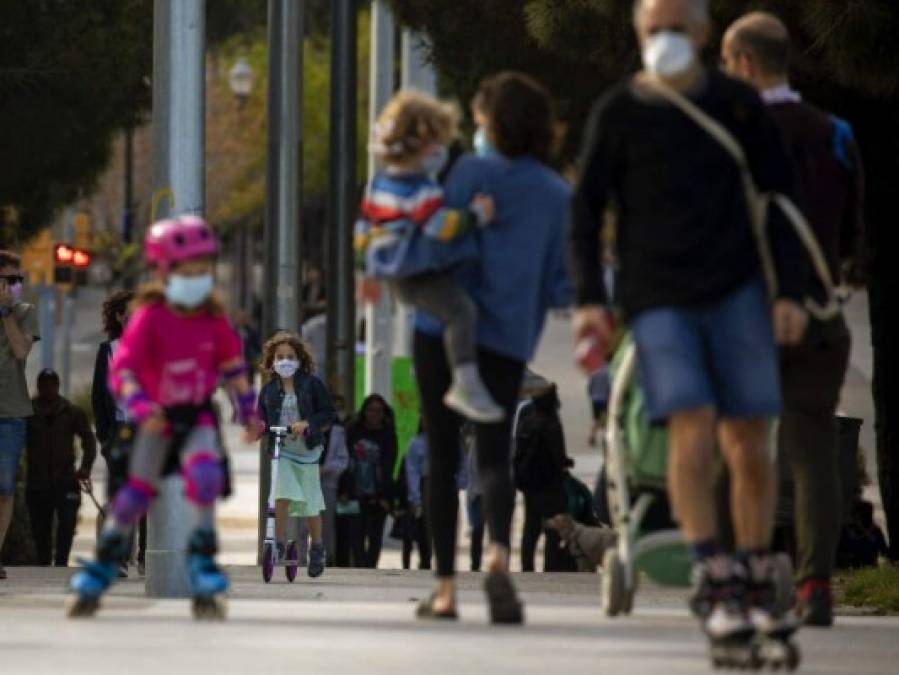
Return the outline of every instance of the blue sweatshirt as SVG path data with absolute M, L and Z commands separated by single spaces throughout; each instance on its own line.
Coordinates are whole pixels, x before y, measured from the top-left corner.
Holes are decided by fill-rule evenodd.
M 548 309 L 568 306 L 573 300 L 573 288 L 566 269 L 564 254 L 564 238 L 572 191 L 562 177 L 535 159 L 528 158 L 508 159 L 501 156 L 477 157 L 468 155 L 459 160 L 447 179 L 445 186 L 445 203 L 448 208 L 463 208 L 470 203 L 475 194 L 484 193 L 495 197 L 497 218 L 477 234 L 479 258 L 475 263 L 456 270 L 455 278 L 470 294 L 478 306 L 478 345 L 507 357 L 528 361 L 534 354 Z M 416 328 L 426 334 L 437 336 L 442 334 L 442 326 L 431 317 L 419 312 L 416 318 Z

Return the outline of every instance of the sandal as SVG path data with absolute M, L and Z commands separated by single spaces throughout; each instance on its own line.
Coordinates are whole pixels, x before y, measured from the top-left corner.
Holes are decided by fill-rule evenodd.
M 419 602 L 416 611 L 416 617 L 420 619 L 451 620 L 458 620 L 458 615 L 455 608 L 448 611 L 442 611 L 438 612 L 434 610 L 434 602 L 437 596 L 437 593 L 432 593 L 428 598 Z
M 484 585 L 484 589 L 489 603 L 491 622 L 497 624 L 524 624 L 524 606 L 518 597 L 514 586 L 508 574 L 503 572 L 492 572 L 487 575 Z

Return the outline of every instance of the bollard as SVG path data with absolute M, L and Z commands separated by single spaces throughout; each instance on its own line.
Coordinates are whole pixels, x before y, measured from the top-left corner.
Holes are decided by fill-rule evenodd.
M 187 542 L 192 529 L 191 508 L 185 497 L 183 478 L 179 475 L 170 475 L 159 483 L 159 494 L 152 507 L 148 516 L 146 563 L 146 596 L 151 597 L 190 597 L 190 588 L 185 557 Z

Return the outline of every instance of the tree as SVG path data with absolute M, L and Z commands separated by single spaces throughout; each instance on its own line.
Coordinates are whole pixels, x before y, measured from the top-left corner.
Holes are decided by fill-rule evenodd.
M 144 78 L 149 72 L 151 42 L 143 38 L 152 34 L 151 0 L 98 0 L 86 4 L 60 1 L 25 2 L 2 0 L 3 38 L 0 42 L 0 145 L 4 153 L 0 178 L 0 244 L 16 235 L 22 240 L 47 223 L 53 210 L 76 199 L 80 192 L 89 190 L 108 161 L 109 143 L 115 130 L 131 123 L 149 105 L 149 89 Z
M 889 0 L 818 0 L 814 2 L 713 0 L 714 24 L 720 32 L 712 39 L 708 57 L 714 59 L 722 29 L 738 16 L 753 9 L 767 9 L 784 18 L 794 40 L 794 83 L 810 100 L 846 118 L 854 125 L 866 166 L 870 304 L 874 353 L 874 383 L 878 468 L 883 504 L 887 514 L 892 558 L 899 560 L 899 419 L 889 414 L 899 408 L 899 361 L 890 348 L 899 342 L 899 334 L 889 318 L 899 313 L 899 301 L 889 291 L 889 252 L 896 250 L 895 183 L 899 161 L 899 76 L 899 7 Z M 613 82 L 638 67 L 639 59 L 631 25 L 631 3 L 616 0 L 459 0 L 449 3 L 439 0 L 391 0 L 399 21 L 428 35 L 443 89 L 467 103 L 480 79 L 500 69 L 521 69 L 543 81 L 557 97 L 562 118 L 569 125 L 562 161 L 574 159 L 584 120 L 592 101 Z

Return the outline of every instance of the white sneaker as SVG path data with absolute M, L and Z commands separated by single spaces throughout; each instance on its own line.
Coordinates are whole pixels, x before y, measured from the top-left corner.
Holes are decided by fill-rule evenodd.
M 468 387 L 464 387 L 456 381 L 445 395 L 443 400 L 446 406 L 451 409 L 474 422 L 483 423 L 494 423 L 501 422 L 505 417 L 505 412 L 493 399 L 479 380 L 477 383 L 469 382 Z

